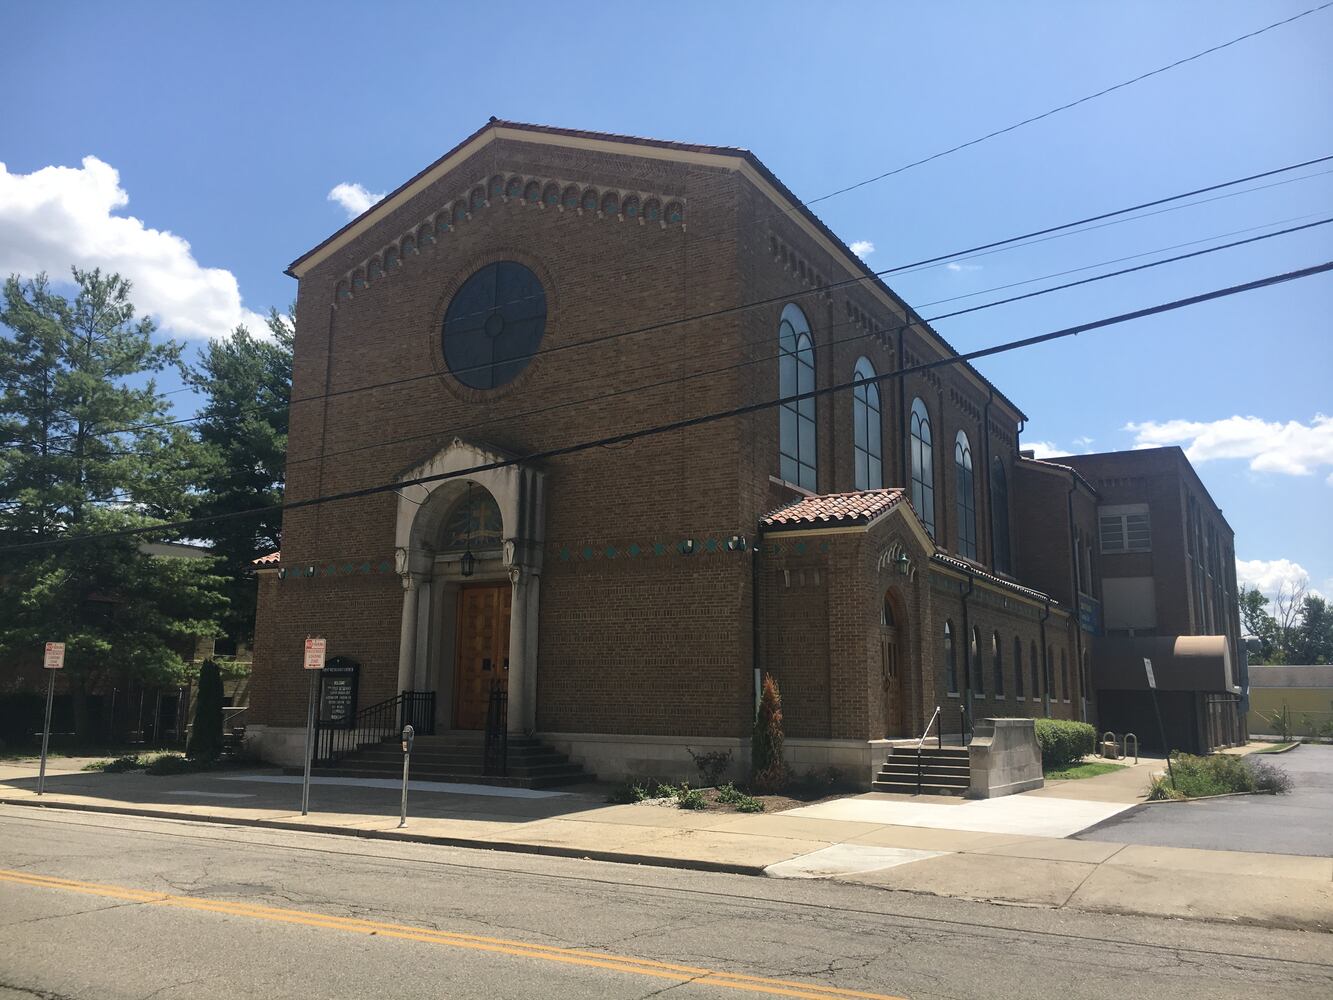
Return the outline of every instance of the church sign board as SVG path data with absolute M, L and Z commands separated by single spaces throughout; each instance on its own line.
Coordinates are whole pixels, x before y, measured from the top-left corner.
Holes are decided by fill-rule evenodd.
M 342 656 L 331 658 L 322 669 L 319 702 L 319 725 L 321 729 L 352 728 L 357 709 L 357 689 L 360 665 L 355 660 Z

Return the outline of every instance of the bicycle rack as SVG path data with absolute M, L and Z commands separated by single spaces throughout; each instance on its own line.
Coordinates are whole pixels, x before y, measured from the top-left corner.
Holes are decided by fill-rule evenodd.
M 1132 738 L 1134 745 L 1134 762 L 1137 766 L 1139 762 L 1139 740 L 1135 733 L 1127 733 L 1124 738 L 1124 756 L 1128 756 L 1129 752 L 1129 742 Z

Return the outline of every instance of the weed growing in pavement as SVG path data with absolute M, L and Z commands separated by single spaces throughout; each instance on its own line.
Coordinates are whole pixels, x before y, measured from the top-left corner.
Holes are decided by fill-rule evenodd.
M 96 771 L 106 773 L 121 773 L 145 768 L 145 764 L 137 754 L 119 756 L 113 759 L 100 760 L 91 762 L 83 767 L 82 771 Z

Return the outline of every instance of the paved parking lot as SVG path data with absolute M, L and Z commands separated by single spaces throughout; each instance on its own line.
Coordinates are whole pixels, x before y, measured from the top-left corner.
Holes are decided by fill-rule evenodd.
M 1257 795 L 1182 803 L 1149 804 L 1115 818 L 1081 835 L 1077 839 L 1148 845 L 1330 857 L 1333 851 L 1333 746 L 1302 745 L 1290 753 L 1260 756 L 1287 771 L 1295 783 L 1291 792 L 1279 796 Z

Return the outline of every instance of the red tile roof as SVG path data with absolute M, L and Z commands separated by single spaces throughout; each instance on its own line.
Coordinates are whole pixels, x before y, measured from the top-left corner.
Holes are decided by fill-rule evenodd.
M 280 563 L 281 557 L 280 551 L 275 551 L 259 557 L 251 562 L 253 566 L 276 566 Z
M 866 524 L 896 506 L 904 497 L 903 490 L 895 488 L 809 496 L 773 511 L 761 518 L 761 526 L 771 529 L 794 528 L 808 526 L 849 526 Z

